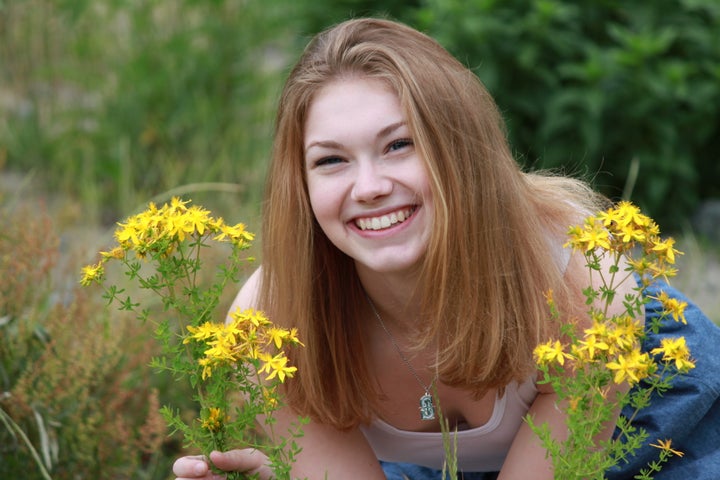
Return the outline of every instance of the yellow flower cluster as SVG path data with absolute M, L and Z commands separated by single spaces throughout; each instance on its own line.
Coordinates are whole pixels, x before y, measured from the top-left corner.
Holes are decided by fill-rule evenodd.
M 672 316 L 673 319 L 677 322 L 687 323 L 684 312 L 687 306 L 687 302 L 681 301 L 675 298 L 669 297 L 665 292 L 661 292 L 657 297 L 653 297 L 661 303 L 663 307 L 663 311 Z
M 564 345 L 558 340 L 551 341 L 538 345 L 534 352 L 536 362 L 540 365 L 556 365 L 565 366 L 567 361 L 573 369 L 589 368 L 593 365 L 599 365 L 613 372 L 613 381 L 618 384 L 625 382 L 634 385 L 656 372 L 658 365 L 650 354 L 661 356 L 661 361 L 667 365 L 673 365 L 678 372 L 685 373 L 695 367 L 684 337 L 661 339 L 661 345 L 649 353 L 640 351 L 640 341 L 643 331 L 640 323 L 631 317 L 627 316 L 615 320 L 618 322 L 595 322 L 591 328 L 585 329 L 583 338 L 568 346 Z
M 613 381 L 618 384 L 625 382 L 634 385 L 656 372 L 659 366 L 650 354 L 660 356 L 665 366 L 673 365 L 678 372 L 684 373 L 694 367 L 684 338 L 663 339 L 660 347 L 654 349 L 649 353 L 641 351 L 640 347 L 644 332 L 644 325 L 629 314 L 608 318 L 599 310 L 591 309 L 593 327 L 584 330 L 582 338 L 574 339 L 566 346 L 558 340 L 552 340 L 537 346 L 534 352 L 536 362 L 542 366 L 553 365 L 565 366 L 567 362 L 572 369 L 586 369 L 595 366 L 607 369 L 613 373 Z M 675 272 L 667 266 L 675 263 L 675 256 L 681 253 L 674 249 L 672 239 L 660 240 L 658 226 L 630 202 L 620 202 L 617 206 L 586 219 L 583 226 L 573 226 L 569 231 L 570 239 L 566 245 L 583 252 L 588 259 L 597 258 L 609 252 L 617 258 L 626 257 L 632 270 L 648 283 L 661 276 L 671 276 Z M 688 303 L 670 297 L 663 291 L 655 298 L 663 306 L 663 317 L 671 316 L 674 320 L 686 323 L 684 311 Z M 547 296 L 551 311 L 558 312 L 550 291 Z M 632 256 L 638 248 L 641 252 L 640 260 L 632 260 Z
M 174 196 L 169 204 L 164 204 L 158 208 L 154 203 L 150 203 L 145 211 L 127 218 L 125 222 L 119 223 L 114 235 L 118 245 L 109 251 L 101 252 L 101 259 L 97 264 L 84 267 L 80 283 L 86 286 L 102 280 L 104 276 L 104 264 L 111 259 L 124 259 L 127 251 L 133 251 L 138 257 L 143 258 L 149 254 L 158 254 L 169 255 L 177 246 L 188 238 L 200 239 L 205 236 L 212 236 L 214 241 L 229 242 L 240 248 L 247 248 L 255 235 L 247 231 L 244 224 L 227 225 L 221 217 L 215 218 L 211 216 L 209 211 L 197 206 L 188 206 L 189 201 L 184 201 Z
M 639 338 L 642 333 L 641 325 L 631 317 L 627 316 L 617 320 L 617 324 L 613 322 L 606 322 L 596 319 L 592 327 L 585 330 L 583 339 L 567 347 L 557 340 L 538 345 L 534 351 L 536 362 L 540 365 L 557 364 L 563 367 L 567 360 L 574 369 L 586 368 L 593 365 L 603 366 L 614 373 L 614 382 L 619 384 L 627 380 L 631 385 L 637 383 L 651 374 L 656 370 L 656 366 L 652 358 L 646 353 L 641 352 L 639 347 L 640 343 Z
M 215 235 L 214 239 L 220 241 L 227 240 L 239 245 L 244 245 L 253 240 L 253 234 L 245 231 L 245 226 L 241 223 L 234 226 L 227 226 L 222 218 L 212 218 L 209 211 L 197 206 L 187 207 L 188 201 L 184 201 L 177 197 L 173 197 L 170 203 L 157 208 L 155 204 L 150 203 L 146 211 L 128 218 L 125 223 L 119 223 L 119 227 L 115 233 L 115 237 L 121 247 L 126 250 L 132 249 L 140 253 L 153 250 L 154 245 L 167 248 L 166 240 L 183 242 L 186 237 L 197 235 L 204 236 L 208 232 Z
M 661 395 L 673 386 L 673 379 L 695 367 L 684 337 L 664 338 L 648 347 L 649 333 L 660 334 L 663 323 L 671 321 L 686 323 L 685 312 L 687 303 L 651 286 L 657 281 L 675 275 L 674 265 L 678 252 L 672 239 L 661 239 L 657 225 L 630 202 L 621 202 L 612 208 L 589 217 L 581 224 L 569 228 L 567 247 L 571 247 L 576 255 L 584 257 L 586 266 L 592 273 L 582 291 L 586 301 L 588 323 L 572 318 L 560 324 L 560 337 L 540 344 L 534 349 L 534 357 L 542 376 L 540 382 L 549 384 L 558 396 L 558 406 L 566 416 L 567 436 L 560 440 L 554 438 L 547 423 L 538 426 L 530 414 L 525 419 L 541 441 L 552 461 L 557 478 L 588 478 L 627 458 L 645 442 L 644 432 L 632 424 L 637 412 L 649 405 L 653 394 Z M 673 449 L 670 440 L 659 440 L 651 446 L 660 449 L 660 460 L 649 462 L 636 478 L 650 478 L 670 456 L 682 456 L 682 452 Z M 619 434 L 611 440 L 597 441 L 596 434 L 604 429 L 608 420 L 621 408 L 625 415 L 616 424 Z M 560 310 L 550 290 L 546 296 L 551 318 L 560 320 Z M 650 299 L 654 301 L 648 310 L 658 314 L 639 319 Z M 625 282 L 631 282 L 632 289 L 618 289 Z M 621 384 L 629 385 L 633 390 L 612 387 Z M 575 311 L 571 306 L 565 314 Z
M 251 360 L 260 360 L 261 366 L 257 372 L 266 374 L 266 380 L 271 380 L 277 377 L 281 383 L 288 377 L 292 378 L 297 368 L 289 365 L 283 347 L 289 345 L 303 345 L 298 338 L 296 329 L 285 329 L 274 326 L 261 311 L 245 310 L 231 313 L 229 322 L 225 324 L 206 322 L 199 326 L 187 326 L 190 335 L 184 339 L 184 344 L 194 340 L 205 343 L 208 347 L 204 352 L 204 357 L 199 360 L 199 364 L 203 367 L 202 378 L 205 379 L 211 376 L 213 368 L 220 365 L 232 365 L 236 363 Z
M 640 209 L 630 202 L 621 201 L 616 206 L 585 219 L 584 224 L 571 227 L 568 232 L 569 240 L 566 245 L 583 252 L 599 251 L 604 252 L 614 252 L 628 257 L 630 265 L 642 278 L 649 276 L 653 278 L 673 276 L 677 270 L 670 266 L 675 263 L 675 256 L 683 253 L 674 248 L 674 239 L 670 238 L 663 240 L 660 236 L 658 226 L 651 218 L 641 213 Z M 638 259 L 633 259 L 634 253 L 639 246 L 642 253 Z
M 201 421 L 201 427 L 212 432 L 216 432 L 220 430 L 223 424 L 227 419 L 223 416 L 220 408 L 211 407 L 207 409 L 207 410 Z
M 657 355 L 662 355 L 662 361 L 670 363 L 674 363 L 676 369 L 680 372 L 687 372 L 696 366 L 690 358 L 690 352 L 688 348 L 684 337 L 679 337 L 677 338 L 663 338 L 661 341 L 661 346 L 652 350 L 651 353 Z

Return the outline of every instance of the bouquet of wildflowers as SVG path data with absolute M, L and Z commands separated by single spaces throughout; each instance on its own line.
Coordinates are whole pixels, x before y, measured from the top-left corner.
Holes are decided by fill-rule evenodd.
M 170 203 L 159 207 L 151 203 L 145 211 L 119 223 L 115 235 L 117 245 L 109 251 L 101 252 L 99 263 L 83 267 L 81 284 L 104 283 L 108 262 L 119 263 L 130 281 L 160 297 L 163 313 L 156 315 L 129 296 L 126 289 L 113 285 L 106 286 L 104 297 L 120 309 L 134 312 L 140 321 L 152 321 L 155 327 L 155 335 L 162 348 L 162 355 L 152 361 L 154 367 L 188 380 L 196 394 L 200 416 L 187 424 L 176 409 L 166 406 L 161 410 L 171 429 L 182 433 L 188 446 L 198 448 L 206 455 L 215 450 L 223 451 L 238 445 L 260 448 L 267 453 L 277 478 L 289 478 L 289 470 L 298 449 L 293 439 L 301 434 L 301 418 L 293 431 L 274 445 L 266 445 L 255 432 L 256 420 L 260 415 L 272 431 L 273 413 L 279 406 L 277 387 L 294 374 L 297 368 L 288 363 L 285 349 L 302 346 L 296 331 L 277 327 L 260 311 L 249 310 L 231 312 L 227 323 L 214 322 L 212 318 L 226 284 L 235 284 L 242 265 L 253 259 L 244 256 L 254 236 L 242 224 L 229 225 L 199 206 L 188 206 L 189 202 L 174 197 Z M 207 289 L 200 286 L 201 255 L 212 242 L 230 244 L 229 262 L 218 269 L 215 281 Z M 228 479 L 242 478 L 240 473 L 230 473 Z
M 556 479 L 603 479 L 605 471 L 636 451 L 646 439 L 647 433 L 632 426 L 632 420 L 639 410 L 648 406 L 652 392 L 662 393 L 670 389 L 674 378 L 694 368 L 684 337 L 664 339 L 659 347 L 648 353 L 640 350 L 646 327 L 657 333 L 662 322 L 669 317 L 681 322 L 686 322 L 684 315 L 686 304 L 661 293 L 656 299 L 663 305 L 663 315 L 645 327 L 639 318 L 643 311 L 645 288 L 657 279 L 671 277 L 677 272 L 673 267 L 677 253 L 672 239 L 661 240 L 657 225 L 630 202 L 621 202 L 617 206 L 585 219 L 584 225 L 570 227 L 567 245 L 584 254 L 588 267 L 601 281 L 584 289 L 592 325 L 581 333 L 574 324 L 562 325 L 561 338 L 537 346 L 535 356 L 543 376 L 542 382 L 551 384 L 567 416 L 569 435 L 565 441 L 554 440 L 547 425 L 536 425 L 529 416 L 527 420 L 552 458 Z M 650 479 L 672 455 L 682 456 L 682 452 L 672 449 L 671 439 L 660 439 L 652 446 L 659 447 L 659 459 L 651 463 L 635 478 Z M 596 442 L 595 438 L 613 418 L 613 413 L 628 405 L 636 413 L 629 418 L 620 417 L 617 424 L 620 434 L 617 438 L 603 442 Z M 640 283 L 631 294 L 622 299 L 625 311 L 618 315 L 610 315 L 608 309 L 615 299 L 617 287 L 624 282 L 636 282 L 638 278 Z M 559 314 L 549 291 L 548 300 L 553 317 L 558 318 Z M 635 388 L 629 391 L 612 389 L 623 382 Z M 609 273 L 604 274 L 599 264 L 609 260 L 611 265 Z

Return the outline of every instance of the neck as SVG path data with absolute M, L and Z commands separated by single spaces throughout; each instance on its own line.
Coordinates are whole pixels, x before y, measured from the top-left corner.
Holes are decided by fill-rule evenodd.
M 391 324 L 396 328 L 414 330 L 417 322 L 421 317 L 421 304 L 418 292 L 418 274 L 403 274 L 381 273 L 364 269 L 361 265 L 357 265 L 358 276 L 363 287 L 387 325 Z

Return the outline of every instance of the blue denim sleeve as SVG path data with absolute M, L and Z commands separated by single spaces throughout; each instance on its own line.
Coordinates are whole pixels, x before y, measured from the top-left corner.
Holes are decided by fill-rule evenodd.
M 429 468 L 417 465 L 405 463 L 394 463 L 381 461 L 380 463 L 388 480 L 443 480 L 442 471 Z M 476 472 L 474 473 L 458 473 L 458 479 L 467 480 L 495 480 L 497 477 L 497 472 Z
M 659 451 L 648 444 L 670 439 L 674 448 L 684 453 L 682 458 L 674 456 L 654 478 L 658 480 L 720 480 L 720 328 L 707 318 L 696 305 L 676 289 L 663 282 L 659 282 L 647 288 L 647 297 L 657 297 L 662 290 L 669 296 L 688 303 L 685 313 L 687 324 L 676 322 L 671 318 L 663 320 L 659 332 L 648 331 L 642 350 L 649 351 L 659 346 L 662 339 L 684 336 L 696 367 L 687 374 L 676 378 L 671 389 L 662 395 L 653 395 L 650 406 L 640 411 L 632 423 L 637 427 L 643 429 L 649 433 L 646 443 L 629 461 L 606 473 L 607 480 L 620 480 L 631 479 L 651 461 L 657 460 Z M 663 308 L 658 300 L 652 298 L 646 305 L 646 326 L 650 325 L 653 319 L 661 316 Z M 628 417 L 633 413 L 628 408 L 622 413 Z

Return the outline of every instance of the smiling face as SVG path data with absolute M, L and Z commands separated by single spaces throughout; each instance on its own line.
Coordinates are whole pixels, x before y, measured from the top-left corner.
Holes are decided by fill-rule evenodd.
M 308 111 L 304 135 L 305 165 L 310 202 L 316 219 L 327 237 L 336 247 L 354 259 L 358 268 L 380 273 L 414 272 L 426 250 L 433 220 L 433 207 L 426 169 L 415 149 L 412 137 L 397 96 L 386 84 L 378 80 L 365 78 L 338 79 L 325 86 L 317 93 Z

